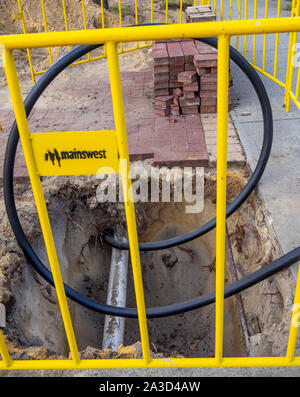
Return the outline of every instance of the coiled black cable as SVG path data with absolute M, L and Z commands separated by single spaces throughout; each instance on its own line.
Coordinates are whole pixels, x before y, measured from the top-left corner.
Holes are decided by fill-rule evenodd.
M 28 260 L 39 274 L 54 287 L 52 274 L 41 261 L 33 250 L 24 233 L 17 212 L 14 195 L 13 182 L 14 165 L 19 136 L 18 128 L 15 121 L 14 123 L 7 144 L 4 166 L 4 176 L 3 181 L 5 205 L 10 223 L 17 240 Z M 251 66 L 234 48 L 230 47 L 230 57 L 244 72 L 251 82 L 258 96 L 262 109 L 264 125 L 264 136 L 262 149 L 257 166 L 247 185 L 240 194 L 227 208 L 227 216 L 231 215 L 247 198 L 256 186 L 264 171 L 271 150 L 273 130 L 271 109 L 268 97 L 264 87 L 258 75 Z M 30 92 L 24 102 L 27 118 L 38 99 L 54 79 L 67 67 L 81 57 L 102 45 L 86 45 L 76 47 L 51 66 L 45 74 L 41 76 L 37 83 Z M 230 285 L 225 287 L 224 293 L 225 299 L 261 281 L 296 262 L 300 257 L 300 247 L 254 273 Z M 102 313 L 122 317 L 137 318 L 137 310 L 134 308 L 116 307 L 97 302 L 80 294 L 69 286 L 64 284 L 67 297 L 91 310 Z M 215 301 L 215 292 L 206 295 L 194 298 L 187 301 L 167 306 L 146 309 L 146 314 L 148 318 L 164 317 L 181 313 L 208 305 Z M 164 242 L 146 243 L 140 244 L 140 250 L 160 249 L 169 247 L 189 241 L 204 234 L 215 227 L 215 219 L 194 231 Z M 218 41 L 214 38 L 200 40 L 215 47 Z M 118 248 L 128 249 L 128 247 L 118 246 L 105 235 L 105 240 Z

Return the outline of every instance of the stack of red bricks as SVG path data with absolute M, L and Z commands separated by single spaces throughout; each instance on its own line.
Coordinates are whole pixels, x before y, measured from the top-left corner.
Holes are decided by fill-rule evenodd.
M 199 54 L 194 56 L 194 64 L 196 68 L 200 83 L 200 90 L 199 94 L 201 103 L 200 108 L 200 113 L 215 113 L 217 110 L 217 69 L 218 55 L 216 49 L 204 43 L 199 41 L 195 41 L 195 44 L 198 50 Z M 233 82 L 231 73 L 229 73 L 229 86 L 232 86 Z M 230 96 L 229 98 L 229 103 L 231 103 Z
M 163 116 L 184 114 L 212 113 L 216 113 L 217 97 L 217 50 L 210 46 L 201 42 L 190 39 L 175 40 L 164 42 L 156 42 L 153 47 L 154 69 L 154 86 L 155 98 L 154 107 L 155 113 Z M 232 85 L 232 79 L 230 74 L 230 85 Z
M 154 60 L 154 88 L 155 96 L 162 96 L 169 95 L 169 82 L 170 78 L 169 57 L 167 49 L 167 44 L 164 42 L 156 42 L 153 46 L 153 50 L 152 52 Z

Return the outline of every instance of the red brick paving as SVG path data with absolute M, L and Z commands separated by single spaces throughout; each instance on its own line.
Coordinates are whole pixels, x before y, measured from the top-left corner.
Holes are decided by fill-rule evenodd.
M 153 73 L 151 69 L 137 72 L 127 72 L 121 73 L 129 151 L 131 160 L 136 160 L 148 158 L 153 158 L 155 165 L 180 166 L 208 166 L 208 158 L 200 115 L 175 116 L 163 117 L 154 114 L 153 105 Z M 78 110 L 74 111 L 71 104 L 69 109 L 63 109 L 59 106 L 47 109 L 39 107 L 38 103 L 29 118 L 29 127 L 32 132 L 48 132 L 61 131 L 114 129 L 113 115 L 109 82 L 101 80 L 96 84 L 86 82 L 84 87 L 79 88 L 75 86 L 70 88 L 62 87 L 62 92 L 77 98 L 86 98 L 88 102 L 87 106 L 82 105 Z M 2 178 L 2 172 L 6 143 L 14 118 L 13 113 L 0 109 L 0 123 L 3 130 L 0 134 L 0 178 Z M 20 147 L 17 152 L 15 174 L 18 179 L 28 176 L 22 151 Z M 175 44 L 174 51 L 177 43 L 170 43 Z

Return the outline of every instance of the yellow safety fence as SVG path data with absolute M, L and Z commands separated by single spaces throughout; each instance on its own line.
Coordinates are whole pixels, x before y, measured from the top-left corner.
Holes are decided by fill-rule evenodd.
M 18 128 L 43 234 L 56 289 L 59 304 L 71 354 L 71 359 L 61 360 L 12 360 L 6 347 L 2 333 L 0 331 L 0 351 L 2 359 L 0 369 L 73 369 L 96 368 L 147 368 L 261 366 L 300 366 L 300 357 L 294 357 L 299 323 L 295 318 L 298 313 L 300 301 L 300 271 L 298 276 L 287 351 L 285 357 L 223 357 L 224 299 L 225 240 L 226 204 L 227 148 L 229 55 L 229 43 L 232 35 L 253 35 L 290 32 L 295 33 L 300 31 L 300 18 L 285 18 L 239 21 L 225 21 L 176 25 L 124 28 L 31 34 L 0 37 L 0 43 L 5 70 Z M 134 205 L 129 195 L 131 184 L 131 176 L 124 169 L 129 166 L 128 146 L 117 47 L 119 42 L 128 42 L 206 37 L 215 35 L 218 39 L 218 55 L 217 171 L 216 278 L 215 329 L 215 356 L 207 358 L 151 358 L 150 353 L 147 323 Z M 110 78 L 115 126 L 115 131 L 94 131 L 94 140 L 101 139 L 105 135 L 106 149 L 111 155 L 109 163 L 122 177 L 129 242 L 143 355 L 143 359 L 80 359 L 62 278 L 40 178 L 48 172 L 42 169 L 42 158 L 38 149 L 42 145 L 43 133 L 30 133 L 22 98 L 12 50 L 19 49 L 72 45 L 105 43 Z M 87 132 L 65 132 L 71 136 L 70 140 L 76 139 L 79 145 L 84 144 Z M 63 145 L 64 132 L 48 137 L 58 149 Z M 84 173 L 96 173 L 97 165 L 91 163 Z M 116 155 L 122 159 L 123 168 L 117 170 Z M 73 173 L 82 174 L 81 168 L 73 163 Z M 54 170 L 50 175 L 56 175 Z
M 277 0 L 275 16 L 271 6 L 275 1 L 263 0 L 164 0 L 133 0 L 131 12 L 134 16 L 135 24 L 139 24 L 139 13 L 140 7 L 150 6 L 150 11 L 148 19 L 142 23 L 170 22 L 170 9 L 177 10 L 176 22 L 181 23 L 185 22 L 183 9 L 187 6 L 206 5 L 211 4 L 218 20 L 242 20 L 262 18 L 281 18 L 283 10 L 293 18 L 300 15 L 300 0 L 292 0 L 291 7 L 286 0 Z M 290 110 L 291 99 L 300 111 L 300 66 L 293 63 L 297 46 L 297 33 L 290 33 L 289 46 L 284 55 L 286 59 L 286 71 L 284 75 L 278 77 L 278 63 L 280 40 L 279 33 L 275 34 L 274 51 L 267 48 L 267 34 L 263 34 L 263 47 L 261 60 L 258 59 L 257 42 L 257 36 L 253 35 L 250 49 L 249 44 L 250 36 L 244 36 L 242 52 L 256 70 L 273 81 L 284 89 L 284 103 L 288 113 Z M 119 27 L 123 26 L 123 15 L 129 6 L 127 0 L 108 0 L 117 14 Z M 58 30 L 56 26 L 49 26 L 47 19 L 47 8 L 44 0 L 37 0 L 37 7 L 40 7 L 45 32 Z M 16 0 L 18 11 L 13 17 L 21 20 L 23 34 L 27 33 L 26 21 L 23 8 L 27 0 Z M 64 30 L 69 31 L 70 6 L 65 0 L 61 0 L 61 13 L 64 19 Z M 28 61 L 33 82 L 35 83 L 38 75 L 43 74 L 45 70 L 36 70 L 30 48 L 27 49 Z M 136 41 L 135 46 L 128 48 L 121 42 L 118 50 L 119 54 L 151 46 L 152 40 L 148 43 Z M 87 30 L 86 4 L 87 0 L 81 0 L 82 14 L 82 29 Z M 87 55 L 87 59 L 77 61 L 72 65 L 77 65 L 106 57 L 105 50 L 103 54 L 95 56 Z M 106 28 L 104 7 L 103 0 L 99 0 L 101 6 L 99 10 L 102 28 Z M 161 3 L 162 12 L 164 16 L 163 20 L 157 20 L 155 10 L 156 3 Z M 272 65 L 266 65 L 267 54 L 273 53 Z M 235 49 L 241 48 L 239 34 L 235 40 Z M 54 60 L 51 48 L 48 48 L 50 66 Z M 248 55 L 249 49 L 252 54 Z

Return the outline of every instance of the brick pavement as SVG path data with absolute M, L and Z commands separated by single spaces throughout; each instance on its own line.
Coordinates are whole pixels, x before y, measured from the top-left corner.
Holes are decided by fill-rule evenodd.
M 136 72 L 121 72 L 130 160 L 138 160 L 152 157 L 155 165 L 180 166 L 205 166 L 214 165 L 216 148 L 216 115 L 193 115 L 162 117 L 154 114 L 153 107 L 154 96 L 153 91 L 153 69 L 149 68 Z M 86 80 L 82 86 L 75 81 L 70 84 L 61 82 L 52 93 L 60 102 L 48 100 L 46 104 L 42 102 L 37 104 L 29 119 L 29 127 L 32 132 L 46 132 L 80 130 L 91 130 L 114 129 L 114 124 L 109 81 L 100 77 L 97 82 Z M 2 178 L 2 171 L 6 142 L 14 118 L 11 110 L 0 107 L 0 123 L 3 130 L 0 134 L 0 178 Z M 231 124 L 230 131 L 233 142 L 229 149 L 233 154 L 228 157 L 230 162 L 234 163 L 237 157 L 239 164 L 245 163 L 245 158 L 233 126 Z M 19 147 L 16 158 L 15 177 L 20 178 L 26 177 L 27 173 L 22 151 Z M 206 128 L 210 122 L 210 127 Z

